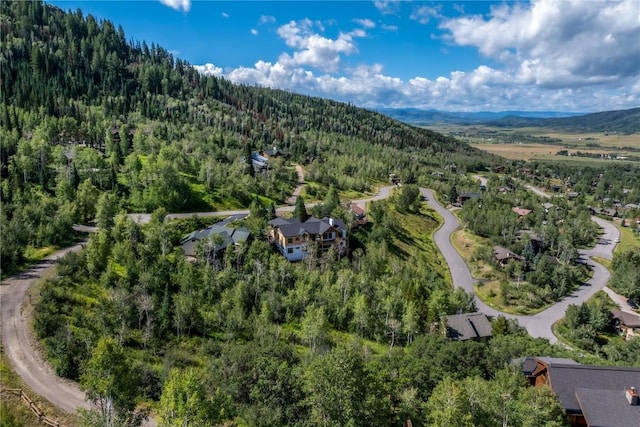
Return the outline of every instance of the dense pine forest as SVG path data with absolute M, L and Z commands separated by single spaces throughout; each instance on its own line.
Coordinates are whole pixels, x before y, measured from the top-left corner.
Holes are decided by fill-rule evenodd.
M 227 207 L 247 207 L 258 194 L 264 206 L 285 201 L 297 180 L 294 170 L 275 162 L 267 173 L 256 176 L 244 153 L 277 145 L 290 154 L 292 161 L 307 164 L 308 178 L 328 188 L 332 184 L 339 190 L 371 191 L 373 182 L 384 180 L 394 171 L 410 182 L 441 164 L 456 164 L 463 169 L 479 168 L 491 160 L 456 140 L 422 129 L 412 127 L 354 106 L 275 90 L 235 85 L 221 78 L 200 76 L 193 67 L 152 43 L 126 41 L 123 29 L 78 11 L 70 14 L 38 2 L 2 2 L 1 43 L 1 128 L 2 224 L 7 236 L 2 247 L 2 271 L 23 260 L 27 246 L 39 247 L 60 244 L 70 233 L 71 224 L 93 219 L 99 206 L 138 212 L 151 212 L 161 206 L 171 212 L 205 210 Z
M 38 2 L 0 2 L 0 135 L 1 153 L 0 257 L 3 276 L 27 264 L 36 253 L 82 239 L 71 226 L 95 222 L 98 228 L 81 252 L 69 254 L 59 262 L 56 276 L 42 284 L 34 304 L 34 329 L 57 374 L 78 382 L 102 411 L 86 412 L 77 418 L 80 425 L 138 426 L 142 414 L 151 413 L 161 425 L 302 426 L 502 425 L 505 418 L 520 426 L 565 426 L 564 413 L 548 388 L 529 388 L 513 360 L 528 355 L 576 356 L 570 351 L 531 337 L 515 323 L 500 317 L 493 325 L 493 338 L 486 342 L 447 340 L 443 316 L 475 310 L 473 296 L 452 288 L 449 273 L 431 238 L 442 219 L 419 200 L 416 185 L 428 186 L 446 195 L 464 189 L 466 172 L 490 171 L 500 160 L 453 139 L 347 104 L 277 90 L 233 84 L 222 78 L 200 75 L 193 67 L 154 43 L 128 41 L 122 28 L 79 11 L 69 12 Z M 290 263 L 269 244 L 265 230 L 276 205 L 284 204 L 298 181 L 293 164 L 304 165 L 308 199 L 321 202 L 308 213 L 343 219 L 349 226 L 351 255 L 340 258 L 333 252 L 313 252 L 300 263 Z M 169 221 L 166 213 L 224 210 L 250 208 L 250 216 L 240 222 L 254 238 L 214 259 L 199 253 L 195 260 L 187 260 L 180 245 L 182 236 L 211 224 L 200 218 Z M 369 223 L 359 228 L 341 201 L 370 193 L 387 184 L 392 173 L 405 184 L 391 198 L 369 204 Z M 263 169 L 253 167 L 251 152 L 278 146 L 287 154 Z M 150 222 L 141 225 L 125 214 L 135 212 L 151 213 Z M 583 214 L 566 219 L 579 227 L 589 219 Z M 631 356 L 618 356 L 610 362 L 629 362 Z M 479 229 L 492 225 L 489 220 L 473 224 Z M 482 217 L 467 208 L 468 220 Z

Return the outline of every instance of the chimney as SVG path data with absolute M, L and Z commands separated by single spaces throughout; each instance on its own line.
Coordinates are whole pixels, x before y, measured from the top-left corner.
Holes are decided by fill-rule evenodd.
M 625 394 L 628 401 L 630 405 L 637 405 L 640 403 L 640 399 L 636 389 L 635 387 L 630 387 L 625 390 Z
M 333 228 L 334 224 L 334 220 L 333 218 L 329 218 L 329 222 L 330 226 L 332 226 Z

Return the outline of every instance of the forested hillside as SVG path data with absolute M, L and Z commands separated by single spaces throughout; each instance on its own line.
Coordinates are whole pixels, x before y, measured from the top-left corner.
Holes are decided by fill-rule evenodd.
M 369 205 L 370 223 L 352 231 L 350 257 L 337 257 L 333 251 L 311 251 L 302 263 L 290 263 L 267 242 L 264 231 L 273 206 L 287 199 L 298 177 L 290 162 L 302 163 L 315 196 L 325 202 L 314 210 L 338 217 L 345 214 L 336 193 L 362 194 L 397 173 L 403 183 L 429 184 L 433 172 L 455 175 L 491 166 L 497 160 L 452 139 L 350 105 L 273 90 L 234 85 L 220 78 L 204 77 L 157 45 L 127 41 L 122 29 L 79 12 L 67 13 L 38 2 L 2 2 L 0 19 L 2 186 L 2 270 L 19 265 L 29 251 L 69 240 L 72 224 L 96 220 L 99 230 L 90 237 L 85 249 L 61 259 L 55 276 L 41 285 L 33 301 L 35 330 L 56 373 L 79 382 L 100 410 L 82 415 L 82 426 L 136 426 L 137 414 L 151 409 L 160 425 L 351 426 L 451 425 L 463 417 L 467 425 L 500 425 L 506 418 L 520 425 L 563 425 L 563 413 L 547 388 L 526 388 L 522 374 L 509 362 L 527 354 L 569 356 L 568 351 L 531 338 L 513 322 L 498 319 L 490 342 L 452 341 L 445 338 L 444 315 L 473 310 L 472 295 L 452 290 L 447 271 L 430 237 L 441 219 L 423 204 L 415 185 L 403 185 L 399 195 Z M 249 207 L 252 214 L 243 223 L 255 238 L 214 259 L 200 256 L 188 261 L 179 243 L 182 235 L 205 226 L 201 219 L 167 222 L 166 212 Z M 254 149 L 281 147 L 290 157 L 273 161 L 267 170 L 255 170 L 248 158 Z M 121 212 L 153 212 L 149 224 L 140 225 Z
M 279 146 L 289 154 L 292 161 L 306 164 L 310 180 L 342 190 L 369 191 L 373 182 L 385 180 L 390 172 L 398 172 L 407 182 L 429 174 L 435 166 L 455 163 L 461 170 L 480 168 L 492 159 L 451 138 L 413 127 L 351 105 L 274 90 L 235 85 L 221 78 L 200 76 L 190 65 L 174 57 L 160 46 L 126 39 L 123 29 L 77 11 L 69 14 L 40 2 L 2 2 L 0 28 L 0 88 L 2 95 L 0 122 L 2 209 L 0 220 L 4 233 L 1 258 L 3 270 L 23 259 L 26 246 L 38 247 L 59 244 L 70 234 L 71 223 L 92 220 L 101 207 L 109 207 L 111 213 L 121 210 L 150 212 L 161 206 L 171 212 L 219 209 L 223 207 L 247 207 L 257 194 L 264 205 L 284 202 L 296 181 L 295 171 L 281 162 L 275 162 L 267 173 L 257 174 L 245 160 L 249 151 Z

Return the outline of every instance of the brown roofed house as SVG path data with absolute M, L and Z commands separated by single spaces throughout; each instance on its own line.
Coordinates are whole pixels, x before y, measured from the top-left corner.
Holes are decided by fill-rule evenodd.
M 613 318 L 616 322 L 616 327 L 620 332 L 625 340 L 629 340 L 634 337 L 640 335 L 640 316 L 630 313 L 622 311 L 618 309 L 614 309 L 610 311 L 612 312 Z
M 365 210 L 356 203 L 351 203 L 350 208 L 351 211 L 358 222 L 363 221 L 365 220 L 365 216 L 366 216 Z
M 507 264 L 513 261 L 523 261 L 523 257 L 522 257 L 511 251 L 503 247 L 499 246 L 494 246 L 493 251 L 494 255 L 494 259 L 500 264 L 500 266 L 504 268 Z

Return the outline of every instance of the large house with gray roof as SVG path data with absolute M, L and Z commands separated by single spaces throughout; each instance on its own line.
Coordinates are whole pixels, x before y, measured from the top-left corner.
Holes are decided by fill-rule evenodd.
M 319 219 L 311 215 L 306 221 L 302 222 L 295 218 L 290 219 L 276 218 L 270 221 L 271 228 L 269 236 L 271 240 L 286 259 L 290 261 L 298 261 L 304 259 L 306 255 L 309 242 L 316 242 L 320 251 L 326 251 L 334 247 L 339 255 L 346 255 L 348 248 L 347 228 L 342 220 L 333 218 L 325 218 Z
M 569 418 L 572 427 L 615 427 L 640 426 L 640 400 L 637 392 L 640 387 L 640 368 L 625 367 L 582 365 L 572 360 L 535 357 L 526 357 L 522 369 L 529 380 L 530 384 L 535 386 L 546 385 L 550 386 Z

